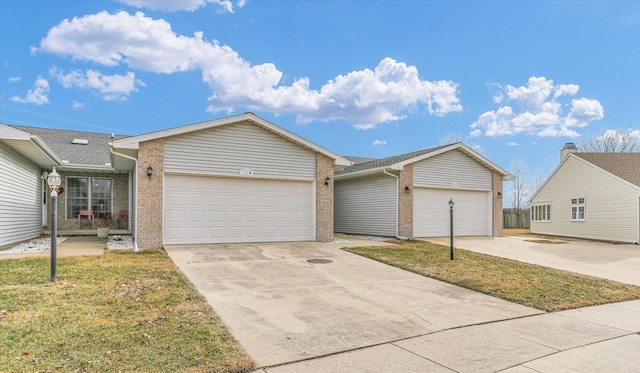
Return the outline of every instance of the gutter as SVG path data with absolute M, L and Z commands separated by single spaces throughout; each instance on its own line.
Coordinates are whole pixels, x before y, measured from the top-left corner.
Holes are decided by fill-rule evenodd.
M 405 237 L 399 236 L 399 186 L 399 177 L 391 173 L 388 173 L 386 168 L 383 168 L 382 170 L 384 174 L 394 177 L 396 180 L 396 200 L 395 204 L 396 208 L 395 221 L 395 227 L 396 235 L 395 233 L 396 238 L 404 240 L 409 240 L 409 238 Z
M 61 161 L 55 154 L 39 137 L 34 135 L 30 135 L 30 139 L 54 162 L 58 167 L 59 166 L 63 163 Z
M 109 147 L 109 151 L 114 155 L 122 157 L 134 161 L 135 165 L 135 170 L 134 174 L 135 180 L 135 186 L 137 190 L 138 184 L 138 175 L 137 171 L 138 167 L 138 161 L 136 158 L 123 154 L 117 152 L 113 150 L 113 143 L 108 143 Z M 134 232 L 134 252 L 138 252 L 139 250 L 137 242 L 138 222 L 138 204 L 137 191 L 136 191 L 135 212 L 134 217 L 135 215 L 134 224 L 135 227 Z M 131 194 L 128 198 L 131 199 Z

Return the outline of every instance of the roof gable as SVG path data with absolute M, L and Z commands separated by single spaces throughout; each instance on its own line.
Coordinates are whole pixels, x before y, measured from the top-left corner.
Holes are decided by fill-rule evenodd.
M 571 153 L 561 161 L 561 162 L 535 193 L 531 196 L 530 201 L 534 200 L 540 192 L 559 171 L 562 167 L 570 158 L 574 157 L 584 163 L 596 168 L 636 187 L 640 189 L 640 178 L 638 174 L 640 171 L 640 153 Z
M 131 137 L 125 139 L 113 141 L 112 143 L 114 148 L 120 148 L 137 149 L 140 142 L 142 142 L 184 134 L 202 130 L 241 122 L 248 122 L 266 129 L 313 151 L 324 155 L 334 160 L 334 164 L 338 166 L 346 166 L 353 163 L 345 158 L 322 147 L 303 138 L 251 113 L 246 113 L 240 115 L 223 118 L 169 129 Z
M 390 157 L 370 161 L 353 165 L 336 171 L 335 176 L 342 176 L 371 172 L 381 169 L 388 168 L 401 170 L 405 165 L 410 164 L 453 150 L 458 149 L 488 168 L 501 174 L 508 180 L 510 176 L 507 171 L 499 167 L 485 157 L 481 155 L 462 143 L 457 143 L 434 147 Z

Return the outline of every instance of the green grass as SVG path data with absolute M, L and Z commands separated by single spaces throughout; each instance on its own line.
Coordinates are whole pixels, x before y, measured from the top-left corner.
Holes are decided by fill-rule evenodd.
M 108 252 L 105 256 L 62 258 L 58 260 L 58 279 L 56 283 L 49 282 L 49 259 L 36 258 L 13 260 L 0 260 L 0 372 L 27 372 L 58 371 L 81 372 L 155 371 L 188 372 L 247 372 L 254 369 L 254 363 L 239 346 L 210 307 L 161 250 L 150 250 L 139 253 L 125 252 Z
M 398 241 L 396 246 L 345 248 L 344 250 L 419 274 L 486 294 L 549 312 L 576 308 L 640 298 L 640 287 L 525 263 L 491 256 L 455 248 L 455 260 L 451 262 L 448 247 L 427 242 L 414 242 Z

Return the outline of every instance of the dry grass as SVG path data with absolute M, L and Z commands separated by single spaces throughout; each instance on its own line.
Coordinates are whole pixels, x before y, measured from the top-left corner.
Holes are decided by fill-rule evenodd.
M 62 258 L 58 260 L 58 282 L 49 283 L 49 260 L 40 258 L 13 260 L 0 260 L 0 372 L 33 372 L 56 371 L 83 372 L 156 371 L 187 372 L 246 372 L 254 369 L 254 364 L 233 338 L 213 311 L 162 251 L 153 250 L 135 254 L 130 252 L 110 252 L 103 256 L 91 257 Z
M 531 233 L 529 229 L 513 228 L 503 228 L 503 235 L 508 236 L 522 236 L 526 237 L 537 238 L 545 240 L 562 241 L 574 241 L 575 239 L 564 237 L 548 235 L 538 234 Z M 553 243 L 562 243 L 560 242 L 550 242 Z M 548 243 L 547 241 L 543 243 Z
M 503 299 L 546 311 L 556 311 L 635 299 L 640 299 L 640 287 L 525 263 L 459 249 L 455 249 L 455 260 L 449 260 L 449 247 L 426 242 L 416 242 L 398 241 L 396 246 L 347 248 L 344 250 L 429 277 Z

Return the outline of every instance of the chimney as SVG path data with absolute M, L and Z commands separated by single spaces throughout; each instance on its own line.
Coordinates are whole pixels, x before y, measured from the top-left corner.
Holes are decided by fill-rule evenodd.
M 565 160 L 565 158 L 569 156 L 569 154 L 578 152 L 578 150 L 575 144 L 571 142 L 567 142 L 569 143 L 565 143 L 565 144 L 561 151 L 561 162 Z

